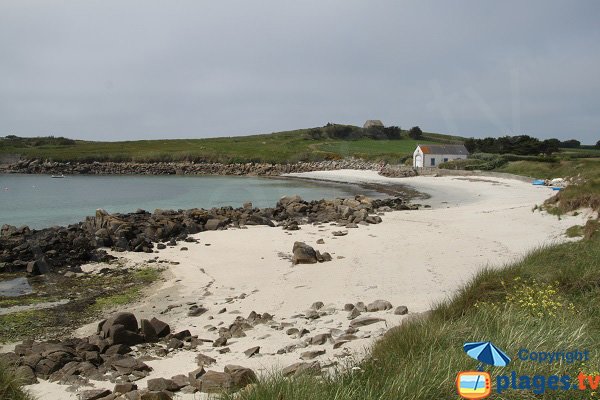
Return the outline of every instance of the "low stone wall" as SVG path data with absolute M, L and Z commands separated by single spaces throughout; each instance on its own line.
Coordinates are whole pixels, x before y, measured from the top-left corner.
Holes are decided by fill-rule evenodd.
M 307 172 L 321 170 L 355 169 L 366 170 L 379 170 L 381 166 L 377 163 L 351 158 L 351 159 L 311 162 L 301 162 L 290 164 L 251 163 L 238 163 L 232 164 L 210 163 L 174 162 L 157 163 L 109 162 L 75 163 L 63 163 L 38 160 L 22 160 L 9 165 L 2 168 L 3 172 L 10 173 L 43 174 L 62 174 L 66 175 L 87 174 L 112 175 L 243 175 L 266 176 L 276 176 L 287 173 Z

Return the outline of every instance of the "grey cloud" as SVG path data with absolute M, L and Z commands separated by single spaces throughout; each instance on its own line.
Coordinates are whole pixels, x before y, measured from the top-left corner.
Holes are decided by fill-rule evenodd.
M 600 7 L 597 1 L 507 1 L 503 2 L 459 1 L 360 1 L 356 0 L 306 1 L 179 1 L 175 2 L 115 1 L 9 1 L 0 3 L 0 135 L 12 133 L 25 136 L 53 134 L 88 139 L 119 139 L 239 135 L 321 125 L 330 122 L 360 124 L 370 117 L 404 127 L 420 125 L 423 129 L 477 137 L 522 132 L 542 137 L 577 138 L 589 144 L 599 139 L 600 76 L 596 71 L 600 62 L 600 30 L 596 20 Z

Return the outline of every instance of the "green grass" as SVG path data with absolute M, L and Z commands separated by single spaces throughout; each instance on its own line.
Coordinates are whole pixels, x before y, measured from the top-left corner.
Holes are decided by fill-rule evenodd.
M 34 400 L 33 396 L 30 395 L 22 390 L 21 387 L 22 385 L 20 379 L 11 369 L 6 367 L 7 366 L 0 362 L 0 400 Z
M 579 175 L 585 178 L 600 178 L 600 159 L 579 159 L 577 160 L 560 160 L 556 162 L 550 163 L 531 161 L 512 161 L 495 171 L 511 173 L 519 175 L 529 176 L 533 178 L 546 179 L 550 179 L 560 177 L 575 177 Z
M 370 160 L 379 160 L 386 159 L 395 160 L 413 152 L 417 142 L 406 137 L 405 131 L 401 140 L 381 140 L 363 139 L 355 140 L 311 139 L 309 133 L 310 129 L 300 129 L 291 131 L 249 136 L 195 139 L 149 140 L 111 142 L 77 141 L 73 144 L 12 145 L 7 142 L 0 141 L 0 154 L 18 154 L 27 159 L 40 159 L 64 162 L 69 161 L 89 162 L 94 161 L 110 161 L 121 162 L 125 161 L 148 162 L 191 161 L 234 163 L 256 162 L 289 163 L 300 161 L 317 161 L 327 159 L 336 159 L 348 157 L 363 157 Z M 437 141 L 461 141 L 458 137 L 430 133 L 426 133 L 422 143 L 431 143 Z
M 600 306 L 600 275 L 598 271 L 600 256 L 600 238 L 542 248 L 535 251 L 520 261 L 500 269 L 482 271 L 451 300 L 436 306 L 429 318 L 414 321 L 394 329 L 375 345 L 369 358 L 359 365 L 360 370 L 341 372 L 332 378 L 318 379 L 312 378 L 288 379 L 275 375 L 263 381 L 252 391 L 240 398 L 249 400 L 294 399 L 326 400 L 441 399 L 457 399 L 454 379 L 459 371 L 474 369 L 478 363 L 463 353 L 462 344 L 468 341 L 491 341 L 506 351 L 513 360 L 507 368 L 486 368 L 494 377 L 514 371 L 519 375 L 534 375 L 569 374 L 576 378 L 580 371 L 591 372 L 600 371 L 600 321 L 597 317 L 597 311 Z M 590 361 L 586 363 L 540 364 L 518 360 L 517 353 L 520 348 L 541 351 L 580 349 L 590 349 Z M 531 391 L 508 390 L 500 395 L 494 394 L 491 399 L 591 399 L 590 391 L 547 391 L 543 394 L 535 394 Z M 228 400 L 234 396 L 223 395 Z
M 573 225 L 566 230 L 565 235 L 570 238 L 580 237 L 584 235 L 584 227 L 580 225 Z
M 382 160 L 397 163 L 406 158 L 411 158 L 418 143 L 429 144 L 434 143 L 430 140 L 415 140 L 411 139 L 393 140 L 379 140 L 359 139 L 361 140 L 337 141 L 331 141 L 317 144 L 314 148 L 322 152 L 341 155 L 342 157 L 351 156 L 368 160 Z

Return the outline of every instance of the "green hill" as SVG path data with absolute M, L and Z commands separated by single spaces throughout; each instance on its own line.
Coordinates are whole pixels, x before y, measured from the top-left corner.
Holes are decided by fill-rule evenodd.
M 407 131 L 396 130 L 395 134 L 400 138 L 387 139 L 383 130 L 372 130 L 346 125 L 329 125 L 322 127 L 248 136 L 195 139 L 146 140 L 110 142 L 86 141 L 47 137 L 43 138 L 22 138 L 10 136 L 0 140 L 0 154 L 18 154 L 27 159 L 34 158 L 61 162 L 72 161 L 88 162 L 97 161 L 115 161 L 156 162 L 179 161 L 235 163 L 254 162 L 287 163 L 356 157 L 371 160 L 382 160 L 398 162 L 411 156 L 417 143 L 460 142 L 463 138 L 424 132 L 421 140 L 409 139 Z

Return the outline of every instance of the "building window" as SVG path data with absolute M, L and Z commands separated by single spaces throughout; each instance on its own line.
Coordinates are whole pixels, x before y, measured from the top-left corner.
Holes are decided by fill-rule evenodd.
M 435 158 L 431 158 L 431 166 L 435 166 Z

